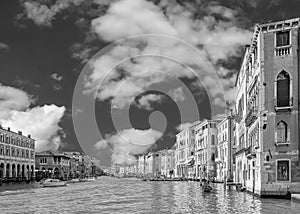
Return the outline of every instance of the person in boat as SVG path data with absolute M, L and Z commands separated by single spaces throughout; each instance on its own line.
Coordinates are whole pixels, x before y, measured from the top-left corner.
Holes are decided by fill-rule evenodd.
M 212 187 L 208 184 L 210 183 L 209 180 L 205 180 L 203 185 L 203 189 L 206 191 L 211 191 L 212 189 Z

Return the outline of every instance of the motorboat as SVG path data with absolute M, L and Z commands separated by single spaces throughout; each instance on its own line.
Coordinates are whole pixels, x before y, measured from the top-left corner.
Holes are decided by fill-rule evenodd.
M 46 179 L 43 183 L 43 187 L 57 187 L 66 186 L 67 184 L 67 182 L 66 181 L 62 181 L 58 179 Z

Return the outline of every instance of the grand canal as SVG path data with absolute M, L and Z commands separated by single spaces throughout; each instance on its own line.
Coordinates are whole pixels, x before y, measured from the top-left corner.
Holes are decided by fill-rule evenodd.
M 178 213 L 273 213 L 299 213 L 300 207 L 300 203 L 295 203 L 288 200 L 278 199 L 261 199 L 244 192 L 230 191 L 224 191 L 222 183 L 214 185 L 214 192 L 210 193 L 203 193 L 198 182 L 145 182 L 134 179 L 123 179 L 102 177 L 94 182 L 80 183 L 70 184 L 65 187 L 51 188 L 42 188 L 0 192 L 0 213 L 73 213 Z

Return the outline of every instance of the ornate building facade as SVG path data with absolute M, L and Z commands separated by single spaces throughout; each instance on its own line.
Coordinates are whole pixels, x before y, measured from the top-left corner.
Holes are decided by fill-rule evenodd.
M 14 178 L 30 180 L 35 177 L 34 169 L 35 169 L 35 141 L 29 134 L 27 137 L 23 135 L 21 131 L 17 132 L 17 133 L 10 130 L 10 128 L 5 129 L 0 126 L 0 179 L 16 179 Z

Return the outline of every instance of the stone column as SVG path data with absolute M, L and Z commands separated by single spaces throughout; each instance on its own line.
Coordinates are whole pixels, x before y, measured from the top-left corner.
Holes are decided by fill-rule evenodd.
M 11 179 L 12 175 L 12 164 L 10 162 L 9 171 L 9 176 Z

